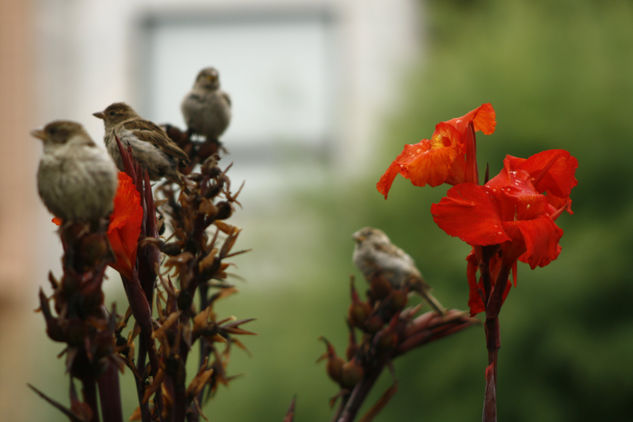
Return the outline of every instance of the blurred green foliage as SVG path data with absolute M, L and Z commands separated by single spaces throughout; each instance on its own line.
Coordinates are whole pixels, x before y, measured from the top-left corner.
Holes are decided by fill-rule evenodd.
M 487 101 L 497 110 L 497 130 L 492 136 L 478 136 L 480 174 L 489 162 L 491 174 L 497 173 L 506 154 L 525 157 L 548 148 L 566 148 L 579 160 L 578 185 L 572 193 L 574 216 L 564 215 L 557 222 L 565 230 L 560 257 L 547 267 L 531 271 L 527 265 L 519 265 L 518 287 L 512 290 L 500 315 L 502 348 L 500 352 L 498 398 L 500 421 L 533 421 L 627 420 L 633 412 L 633 277 L 630 267 L 633 256 L 633 116 L 633 5 L 631 1 L 558 0 L 431 0 L 423 2 L 426 48 L 417 65 L 402 82 L 402 105 L 391 113 L 383 134 L 382 151 L 362 182 L 351 185 L 335 180 L 327 191 L 297 193 L 295 199 L 302 207 L 286 209 L 283 216 L 260 215 L 261 220 L 283 219 L 290 226 L 266 234 L 260 239 L 263 227 L 246 226 L 242 245 L 256 250 L 236 259 L 241 268 L 235 271 L 249 280 L 240 293 L 219 305 L 218 314 L 259 318 L 249 327 L 260 335 L 243 340 L 253 355 L 234 351 L 229 372 L 246 374 L 221 392 L 205 409 L 211 421 L 280 421 L 293 395 L 298 394 L 296 422 L 329 420 L 327 401 L 338 390 L 325 376 L 324 366 L 313 363 L 324 350 L 316 338 L 322 334 L 329 338 L 342 354 L 347 340 L 344 319 L 348 302 L 348 275 L 354 271 L 351 262 L 351 233 L 366 224 L 380 227 L 416 260 L 440 300 L 449 308 L 467 308 L 466 261 L 469 247 L 457 239 L 446 236 L 433 222 L 428 208 L 446 192 L 446 187 L 418 188 L 398 176 L 386 202 L 375 189 L 375 182 L 404 145 L 431 136 L 435 123 L 458 116 Z M 470 421 L 480 419 L 487 357 L 482 329 L 476 327 L 401 357 L 395 366 L 400 389 L 376 421 Z M 272 264 L 282 272 L 272 287 L 258 286 L 257 269 L 247 268 L 268 242 L 281 251 Z M 370 398 L 376 399 L 392 380 L 385 373 Z M 60 379 L 58 375 L 35 385 L 52 388 Z M 303 236 L 308 248 L 297 249 L 292 237 Z M 41 355 L 49 368 L 62 362 L 51 362 L 52 351 Z M 127 412 L 135 397 L 130 383 L 128 389 Z M 311 221 L 311 231 L 304 233 L 303 221 Z M 55 397 L 63 398 L 65 386 Z M 301 214 L 301 223 L 292 223 Z
M 561 256 L 548 267 L 532 271 L 520 264 L 518 288 L 512 290 L 500 317 L 502 334 L 498 394 L 500 420 L 529 421 L 626 420 L 633 411 L 633 311 L 633 277 L 630 270 L 633 254 L 633 165 L 633 4 L 629 1 L 580 1 L 434 0 L 426 3 L 428 51 L 404 85 L 407 95 L 385 131 L 385 148 L 377 167 L 384 170 L 403 145 L 431 135 L 435 123 L 463 114 L 484 102 L 491 102 L 497 111 L 497 130 L 492 136 L 478 136 L 480 174 L 488 162 L 492 176 L 499 171 L 505 154 L 526 157 L 544 149 L 565 148 L 579 159 L 578 185 L 572 192 L 574 215 L 561 217 L 557 222 L 565 231 Z M 483 334 L 476 329 L 419 352 L 420 360 L 405 356 L 407 369 L 400 371 L 401 390 L 378 420 L 477 420 L 481 407 L 485 358 Z M 444 193 L 446 188 L 420 189 L 398 176 L 386 207 L 372 207 L 380 198 L 368 202 L 373 224 L 380 225 L 415 256 L 440 297 L 446 297 L 451 306 L 466 308 L 465 256 L 468 248 L 433 227 L 428 207 Z

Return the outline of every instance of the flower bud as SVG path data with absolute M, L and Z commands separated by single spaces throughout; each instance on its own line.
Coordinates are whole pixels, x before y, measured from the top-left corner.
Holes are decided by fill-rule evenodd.
M 181 252 L 182 248 L 182 242 L 178 241 L 174 241 L 174 242 L 165 243 L 160 246 L 160 251 L 168 255 L 173 256 L 177 255 Z
M 342 367 L 341 378 L 340 384 L 342 388 L 351 389 L 360 381 L 363 376 L 364 372 L 362 367 L 355 358 L 349 361 L 344 363 Z
M 216 219 L 221 220 L 226 219 L 230 217 L 232 213 L 232 208 L 229 202 L 225 201 L 221 201 L 216 204 L 216 206 L 218 210 L 216 217 Z
M 370 288 L 369 295 L 375 300 L 380 300 L 386 297 L 390 294 L 392 290 L 392 286 L 387 278 L 380 276 L 374 276 L 370 281 Z
M 382 319 L 379 315 L 374 314 L 370 318 L 366 319 L 364 324 L 362 327 L 363 331 L 367 332 L 368 333 L 375 333 L 381 329 L 383 327 L 384 323 Z
M 399 312 L 406 306 L 407 302 L 407 292 L 403 290 L 398 289 L 394 289 L 389 296 L 386 297 L 381 304 L 380 313 L 383 318 L 384 322 L 390 321 L 393 316 Z

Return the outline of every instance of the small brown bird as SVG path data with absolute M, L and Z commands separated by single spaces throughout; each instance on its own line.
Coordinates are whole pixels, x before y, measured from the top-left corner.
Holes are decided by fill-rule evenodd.
M 195 134 L 204 135 L 207 140 L 217 140 L 227 128 L 231 119 L 231 101 L 229 95 L 220 89 L 219 74 L 217 70 L 212 67 L 208 67 L 201 70 L 198 74 L 192 89 L 187 94 L 184 98 L 181 104 L 181 110 L 189 131 Z
M 173 182 L 183 185 L 184 177 L 178 170 L 179 163 L 187 163 L 189 159 L 186 153 L 173 142 L 162 128 L 150 121 L 142 119 L 130 106 L 122 102 L 110 104 L 104 111 L 92 113 L 94 116 L 104 121 L 105 129 L 104 141 L 108 151 L 118 168 L 123 170 L 122 158 L 116 141 L 117 137 L 125 148 L 131 147 L 133 157 L 142 167 L 148 171 L 151 180 L 157 180 L 164 177 Z
M 60 120 L 49 123 L 43 129 L 33 130 L 31 135 L 43 141 L 44 153 L 40 160 L 37 172 L 37 184 L 40 197 L 50 212 L 65 222 L 88 222 L 97 224 L 101 218 L 105 217 L 113 210 L 113 200 L 117 187 L 117 170 L 111 159 L 102 149 L 98 148 L 80 123 Z
M 407 287 L 411 290 L 419 293 L 435 311 L 442 315 L 445 313 L 445 309 L 430 292 L 431 288 L 426 282 L 415 265 L 414 260 L 404 251 L 392 243 L 385 233 L 377 228 L 365 227 L 354 233 L 353 237 L 356 243 L 353 255 L 353 261 L 368 281 L 377 276 L 385 277 L 390 283 L 393 288 Z

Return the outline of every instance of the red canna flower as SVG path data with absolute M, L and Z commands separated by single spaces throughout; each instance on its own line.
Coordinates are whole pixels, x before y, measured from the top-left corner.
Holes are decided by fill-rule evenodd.
M 124 276 L 128 278 L 132 278 L 136 259 L 136 255 L 138 240 L 140 234 L 143 211 L 140 201 L 140 195 L 133 181 L 130 176 L 123 172 L 119 172 L 118 176 L 119 182 L 114 202 L 114 208 L 110 218 L 110 222 L 107 234 L 113 251 L 115 256 L 115 261 L 111 266 Z
M 496 125 L 495 112 L 491 104 L 486 103 L 463 116 L 443 122 L 437 124 L 431 139 L 424 139 L 416 144 L 407 144 L 379 180 L 376 186 L 378 190 L 386 199 L 395 177 L 399 174 L 408 179 L 416 186 L 437 186 L 443 183 L 448 183 L 453 185 L 464 182 L 477 182 L 477 170 L 475 158 L 475 131 L 480 131 L 486 134 L 493 134 Z
M 578 164 L 576 159 L 565 150 L 547 150 L 526 159 L 509 156 L 504 160 L 504 167 L 499 174 L 482 186 L 472 183 L 462 183 L 451 188 L 440 202 L 432 205 L 431 210 L 435 221 L 447 234 L 458 237 L 474 247 L 468 258 L 468 280 L 470 288 L 469 306 L 473 315 L 484 310 L 484 304 L 482 280 L 476 281 L 476 274 L 481 262 L 482 247 L 497 245 L 497 253 L 489 259 L 490 279 L 494 283 L 502 267 L 512 267 L 516 279 L 516 260 L 528 263 L 533 268 L 547 265 L 559 255 L 561 248 L 558 243 L 564 232 L 553 221 L 565 210 L 571 213 L 571 201 L 569 197 L 571 190 L 577 183 L 574 174 Z M 510 285 L 505 288 L 503 299 L 507 295 Z

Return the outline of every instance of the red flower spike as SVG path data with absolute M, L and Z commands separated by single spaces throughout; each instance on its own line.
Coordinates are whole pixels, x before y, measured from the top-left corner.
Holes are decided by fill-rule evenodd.
M 143 212 L 140 201 L 140 195 L 131 177 L 122 171 L 118 173 L 119 182 L 114 202 L 114 209 L 110 217 L 110 223 L 108 229 L 108 237 L 115 256 L 115 261 L 111 266 L 127 278 L 132 278 L 133 274 L 133 270 L 136 262 L 136 254 L 141 227 Z
M 431 209 L 435 222 L 448 234 L 459 238 L 475 247 L 500 245 L 499 255 L 492 257 L 489 262 L 490 282 L 494 283 L 502 268 L 510 269 L 516 287 L 516 260 L 528 263 L 532 269 L 538 266 L 545 266 L 558 257 L 561 249 L 559 242 L 564 232 L 553 222 L 565 209 L 569 210 L 571 202 L 569 194 L 577 182 L 574 176 L 578 161 L 565 150 L 548 150 L 526 159 L 507 156 L 502 171 L 482 186 L 471 183 L 462 183 L 451 188 L 440 202 L 432 205 Z M 470 287 L 469 304 L 473 315 L 485 309 L 483 294 L 487 294 L 481 281 L 476 280 L 481 260 L 473 251 L 468 257 L 467 279 Z M 511 285 L 509 281 L 503 295 L 504 300 Z
M 475 140 L 473 131 L 481 131 L 486 134 L 493 133 L 496 125 L 494 108 L 487 103 L 461 117 L 437 124 L 431 139 L 423 139 L 417 144 L 407 144 L 382 176 L 376 185 L 377 189 L 386 199 L 395 177 L 399 174 L 408 179 L 416 186 L 437 186 L 443 183 L 448 183 L 453 185 L 464 182 L 476 182 Z

